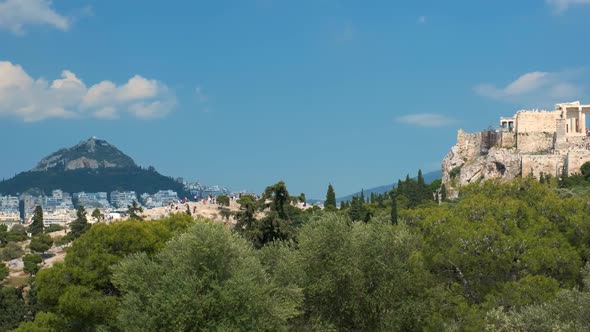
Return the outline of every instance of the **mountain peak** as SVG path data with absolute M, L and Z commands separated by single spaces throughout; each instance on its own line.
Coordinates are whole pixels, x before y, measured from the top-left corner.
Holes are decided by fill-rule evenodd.
M 73 147 L 61 149 L 42 159 L 32 171 L 65 170 L 63 171 L 87 168 L 93 169 L 102 168 L 118 168 L 137 167 L 133 159 L 126 155 L 114 146 L 110 144 L 105 140 L 93 136 L 88 139 L 79 143 Z

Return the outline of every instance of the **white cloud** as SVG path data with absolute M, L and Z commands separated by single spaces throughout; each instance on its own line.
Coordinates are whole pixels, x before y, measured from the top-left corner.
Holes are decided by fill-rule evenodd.
M 119 86 L 108 80 L 102 81 L 89 87 L 71 71 L 64 70 L 60 78 L 54 80 L 50 83 L 41 78 L 35 79 L 29 76 L 21 66 L 5 61 L 0 61 L 0 116 L 10 116 L 20 118 L 26 121 L 37 121 L 49 118 L 70 118 L 92 116 L 101 119 L 114 119 L 119 118 L 121 113 L 126 112 L 139 118 L 145 119 L 165 116 L 176 106 L 176 100 L 174 96 L 164 84 L 156 80 L 150 80 L 137 75 L 128 80 L 125 84 Z
M 0 28 L 8 29 L 16 34 L 24 34 L 24 25 L 49 25 L 61 30 L 65 31 L 69 29 L 71 23 L 69 18 L 61 15 L 51 8 L 52 4 L 51 0 L 5 0 L 0 3 Z
M 113 107 L 104 107 L 94 112 L 93 116 L 100 119 L 111 120 L 118 119 L 119 117 L 117 110 Z
M 167 114 L 174 108 L 175 104 L 175 100 L 167 100 L 163 101 L 159 100 L 153 100 L 155 101 L 144 102 L 144 101 L 131 104 L 129 107 L 129 111 L 133 113 L 137 117 L 143 119 L 148 119 L 161 117 Z
M 583 67 L 578 69 L 558 72 L 544 72 L 538 71 L 526 73 L 504 87 L 498 87 L 495 85 L 486 83 L 475 86 L 474 91 L 481 96 L 492 99 L 516 103 L 530 104 L 528 106 L 547 106 L 560 101 L 564 101 L 581 97 L 585 90 L 585 86 L 583 81 L 586 71 Z
M 155 80 L 148 80 L 138 75 L 136 75 L 119 89 L 117 96 L 118 100 L 124 101 L 138 99 L 150 98 L 155 96 L 158 94 L 159 86 L 158 82 Z
M 577 5 L 590 4 L 590 0 L 546 0 L 546 3 L 552 7 L 554 11 L 558 14 L 562 13 L 568 10 L 570 6 Z
M 425 24 L 427 21 L 427 17 L 425 16 L 420 16 L 417 21 L 420 24 Z
M 425 127 L 439 127 L 449 125 L 457 122 L 453 119 L 441 114 L 425 113 L 419 113 L 417 114 L 411 114 L 398 117 L 396 121 L 401 123 Z

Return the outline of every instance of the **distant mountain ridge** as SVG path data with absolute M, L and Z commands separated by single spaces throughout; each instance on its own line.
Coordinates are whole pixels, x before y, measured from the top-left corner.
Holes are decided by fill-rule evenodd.
M 70 148 L 61 149 L 42 159 L 33 170 L 19 173 L 15 177 L 0 182 L 0 193 L 16 195 L 31 189 L 38 189 L 46 194 L 56 189 L 61 189 L 69 193 L 80 192 L 110 192 L 116 190 L 135 191 L 138 195 L 145 192 L 152 193 L 157 191 L 170 189 L 178 192 L 179 195 L 186 195 L 183 185 L 172 178 L 160 174 L 152 166 L 147 169 L 140 167 L 128 156 L 105 140 L 93 137 Z
M 397 186 L 397 183 L 393 184 L 385 185 L 382 186 L 366 189 L 363 190 L 365 197 L 369 197 L 371 193 L 380 194 L 390 191 L 394 186 Z M 430 183 L 433 181 L 442 177 L 442 170 L 438 170 L 427 173 L 423 174 L 424 179 L 426 183 Z M 337 198 L 336 200 L 338 203 L 344 201 L 350 201 L 353 196 L 360 196 L 361 191 L 345 196 Z

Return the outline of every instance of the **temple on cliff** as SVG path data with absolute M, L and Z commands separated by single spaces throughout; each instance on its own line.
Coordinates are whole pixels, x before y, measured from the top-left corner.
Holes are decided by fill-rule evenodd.
M 511 117 L 501 117 L 498 129 L 492 129 L 470 134 L 459 129 L 456 143 L 444 159 L 442 164 L 443 180 L 447 188 L 455 188 L 478 180 L 497 178 L 504 180 L 510 180 L 517 176 L 528 176 L 539 177 L 541 173 L 557 177 L 564 173 L 571 174 L 579 173 L 581 165 L 590 160 L 590 128 L 586 128 L 586 114 L 590 113 L 590 105 L 584 105 L 577 101 L 556 104 L 554 111 L 521 110 Z

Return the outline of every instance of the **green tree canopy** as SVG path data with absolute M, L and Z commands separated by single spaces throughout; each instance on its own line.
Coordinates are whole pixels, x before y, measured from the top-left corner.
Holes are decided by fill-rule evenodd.
M 92 212 L 91 216 L 96 219 L 96 221 L 100 222 L 105 220 L 105 217 L 103 213 L 97 208 L 95 208 Z
M 30 242 L 29 247 L 32 251 L 44 254 L 52 245 L 53 241 L 52 237 L 48 234 L 40 234 L 38 235 L 33 237 Z
M 125 257 L 134 253 L 143 252 L 151 256 L 164 247 L 165 243 L 177 232 L 183 230 L 194 221 L 191 217 L 181 214 L 147 223 L 135 220 L 131 220 L 108 224 L 102 223 L 97 224 L 73 242 L 63 263 L 55 263 L 52 267 L 39 271 L 35 279 L 36 294 L 41 307 L 50 312 L 38 314 L 33 322 L 20 327 L 32 330 L 45 328 L 58 331 L 67 330 L 73 331 L 102 329 L 112 331 L 115 327 L 116 315 L 118 308 L 117 296 L 121 293 L 113 285 L 111 279 L 111 268 Z
M 216 201 L 219 205 L 228 207 L 229 205 L 230 207 L 230 198 L 226 195 L 219 195 L 216 197 Z
M 30 274 L 31 276 L 36 274 L 39 270 L 40 269 L 39 265 L 42 261 L 42 259 L 41 255 L 37 254 L 26 254 L 23 259 L 24 267 L 24 271 Z
M 260 262 L 248 243 L 228 231 L 218 224 L 197 223 L 184 234 L 168 243 L 166 247 L 152 258 L 144 253 L 136 254 L 123 261 L 115 267 L 113 279 L 115 284 L 124 294 L 119 315 L 119 325 L 125 331 L 190 330 L 198 326 L 200 330 L 223 330 L 276 331 L 287 330 L 287 320 L 298 315 L 298 306 L 301 300 L 301 292 L 296 288 L 287 289 L 278 287 L 268 280 Z
M 5 263 L 1 262 L 0 263 L 0 282 L 4 280 L 9 274 L 9 270 Z
M 0 286 L 0 331 L 8 331 L 17 327 L 20 321 L 24 320 L 26 313 L 26 306 L 23 300 L 22 292 L 18 289 L 11 287 L 4 287 Z M 0 262 L 0 268 L 1 270 L 3 264 Z
M 423 316 L 424 288 L 428 286 L 429 277 L 419 253 L 419 240 L 412 235 L 407 228 L 392 227 L 387 221 L 370 223 L 349 223 L 347 218 L 331 213 L 314 219 L 302 227 L 299 236 L 298 249 L 289 254 L 281 253 L 270 270 L 282 284 L 295 284 L 302 288 L 304 293 L 304 317 L 308 318 L 302 324 L 301 330 L 310 330 L 316 323 L 331 330 L 346 331 L 407 331 L 417 329 Z M 275 246 L 266 250 L 284 250 Z
M 131 205 L 128 205 L 127 214 L 128 214 L 130 219 L 137 220 L 143 220 L 143 218 L 140 213 L 143 213 L 143 208 L 134 200 Z
M 0 261 L 6 261 L 18 258 L 24 255 L 24 251 L 21 245 L 17 243 L 13 242 L 9 242 L 5 247 L 0 249 Z

